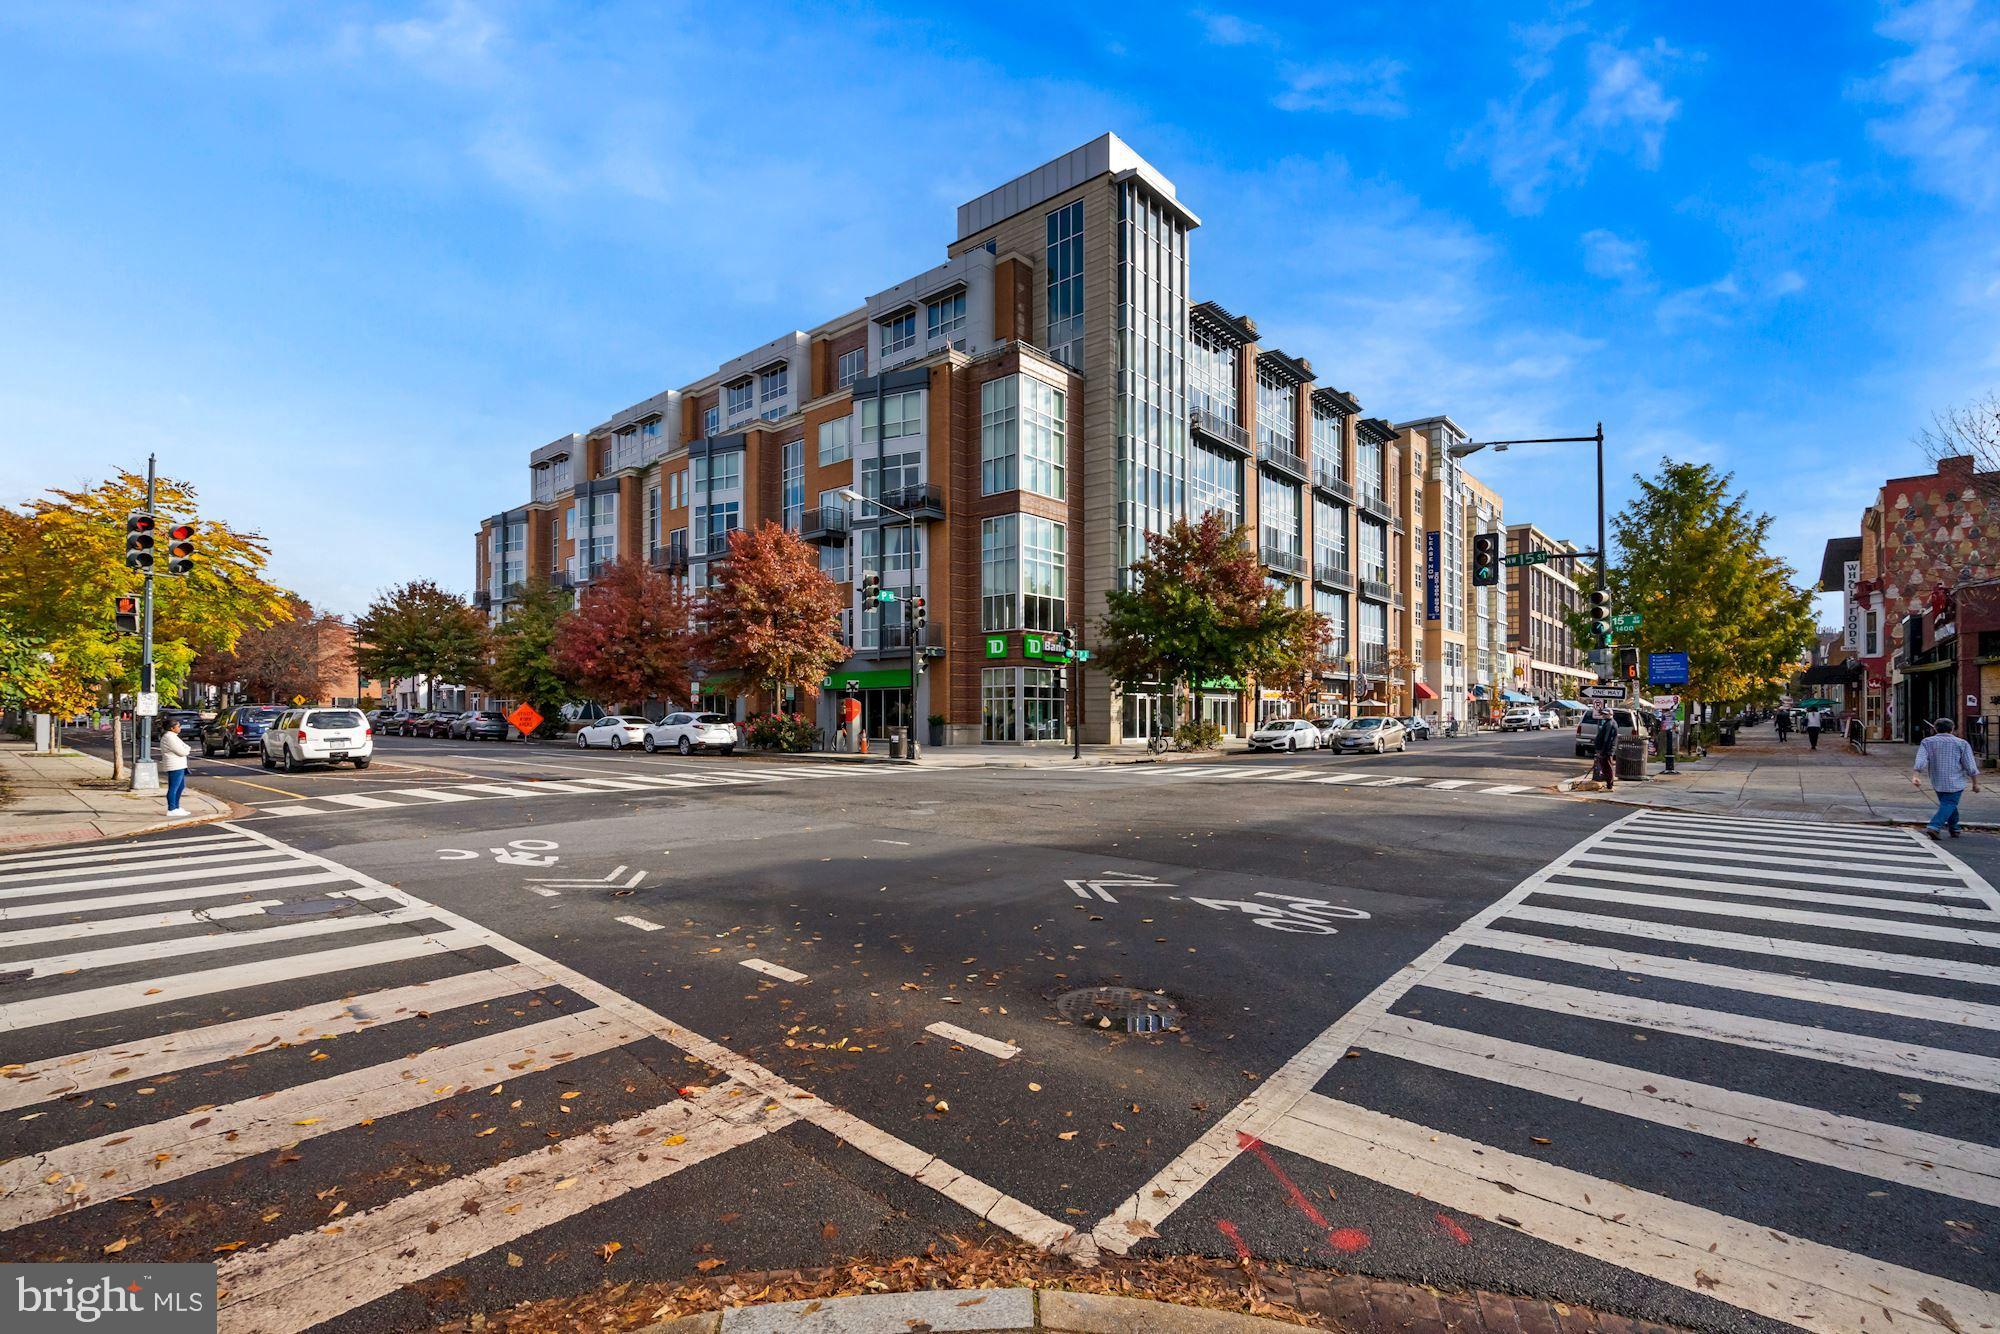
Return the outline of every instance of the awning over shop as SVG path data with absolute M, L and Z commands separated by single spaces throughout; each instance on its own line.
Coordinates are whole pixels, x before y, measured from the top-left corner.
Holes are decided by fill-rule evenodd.
M 1588 712 L 1588 707 L 1577 701 L 1570 699 L 1558 699 L 1556 702 L 1559 707 L 1566 710 L 1581 712 Z
M 909 667 L 897 668 L 850 671 L 837 670 L 823 681 L 823 689 L 833 691 L 841 690 L 851 686 L 860 689 L 907 689 L 911 683 Z
M 1857 660 L 1850 660 L 1838 663 L 1817 664 L 1803 671 L 1797 679 L 1804 685 L 1841 685 L 1859 683 L 1863 665 Z
M 1506 690 L 1502 692 L 1502 701 L 1512 704 L 1533 704 L 1535 701 L 1533 697 L 1522 692 Z
M 1420 700 L 1432 700 L 1438 698 L 1437 694 L 1424 681 L 1416 681 L 1415 686 L 1415 699 Z

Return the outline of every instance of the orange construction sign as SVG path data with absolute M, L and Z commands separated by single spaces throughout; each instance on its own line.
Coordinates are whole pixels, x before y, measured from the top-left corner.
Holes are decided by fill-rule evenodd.
M 531 735 L 544 721 L 543 716 L 528 703 L 522 703 L 507 716 L 507 721 L 525 737 Z

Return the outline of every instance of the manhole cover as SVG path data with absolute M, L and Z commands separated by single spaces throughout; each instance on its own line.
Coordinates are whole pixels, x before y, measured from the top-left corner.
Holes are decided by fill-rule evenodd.
M 1182 1016 L 1176 1005 L 1165 996 L 1128 987 L 1103 986 L 1072 991 L 1057 998 L 1056 1005 L 1059 1013 L 1069 1021 L 1093 1029 L 1143 1034 L 1179 1030 Z

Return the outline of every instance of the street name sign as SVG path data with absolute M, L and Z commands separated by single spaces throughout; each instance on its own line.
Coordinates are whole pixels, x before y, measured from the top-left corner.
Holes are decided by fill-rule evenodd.
M 1617 683 L 1607 685 L 1594 685 L 1583 688 L 1580 692 L 1585 699 L 1624 700 L 1627 696 L 1626 687 Z
M 1538 550 L 1504 555 L 1501 562 L 1503 566 L 1516 567 L 1537 565 L 1545 563 L 1552 559 L 1554 553 Z
M 1627 632 L 1638 629 L 1642 624 L 1642 615 L 1638 613 L 1626 613 L 1612 616 L 1609 623 L 1614 632 Z

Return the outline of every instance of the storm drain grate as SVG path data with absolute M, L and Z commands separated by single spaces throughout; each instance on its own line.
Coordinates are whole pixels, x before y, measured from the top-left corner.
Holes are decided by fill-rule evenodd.
M 1179 1031 L 1182 1017 L 1177 1006 L 1163 994 L 1119 986 L 1102 986 L 1071 991 L 1058 998 L 1056 1004 L 1059 1014 L 1068 1021 L 1097 1030 L 1144 1034 Z

